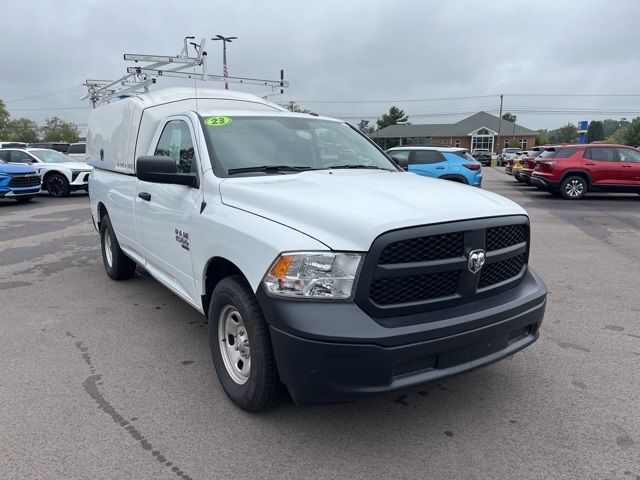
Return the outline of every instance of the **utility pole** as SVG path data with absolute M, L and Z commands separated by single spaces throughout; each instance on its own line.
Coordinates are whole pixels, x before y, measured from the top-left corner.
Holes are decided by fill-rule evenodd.
M 231 42 L 238 37 L 225 37 L 222 35 L 217 34 L 214 38 L 210 39 L 215 41 L 219 40 L 223 42 L 223 76 L 225 79 L 225 90 L 228 90 L 228 81 L 227 83 L 228 73 L 226 55 L 226 44 Z
M 515 131 L 517 116 L 514 115 L 513 127 L 513 131 L 512 138 L 515 139 Z
M 499 118 L 499 122 L 498 137 L 497 141 L 498 143 L 500 142 L 501 128 L 502 119 L 503 103 L 503 94 L 501 94 L 500 97 L 500 101 Z

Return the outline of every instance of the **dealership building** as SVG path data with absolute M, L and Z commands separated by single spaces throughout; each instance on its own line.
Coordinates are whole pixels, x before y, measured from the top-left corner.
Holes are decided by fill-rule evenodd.
M 443 145 L 466 148 L 471 151 L 477 148 L 485 148 L 497 154 L 504 148 L 513 140 L 517 141 L 520 149 L 527 149 L 535 145 L 536 132 L 515 123 L 503 120 L 498 117 L 485 112 L 479 112 L 456 123 L 446 124 L 426 124 L 392 125 L 371 133 L 371 138 L 384 148 L 400 145 Z

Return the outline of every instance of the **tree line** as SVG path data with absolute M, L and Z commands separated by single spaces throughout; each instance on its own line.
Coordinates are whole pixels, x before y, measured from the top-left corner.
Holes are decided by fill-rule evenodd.
M 62 141 L 70 143 L 77 142 L 80 138 L 80 134 L 78 126 L 72 122 L 67 122 L 55 116 L 50 118 L 47 118 L 44 125 L 40 126 L 35 122 L 26 118 L 22 118 L 12 119 L 3 100 L 0 99 L 0 140 L 30 143 L 41 141 Z

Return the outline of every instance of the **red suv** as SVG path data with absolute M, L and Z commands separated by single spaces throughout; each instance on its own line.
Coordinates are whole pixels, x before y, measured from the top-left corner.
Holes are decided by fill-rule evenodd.
M 564 199 L 580 199 L 589 191 L 627 192 L 640 194 L 640 151 L 624 145 L 594 144 L 582 144 L 548 147 L 539 157 L 530 180 L 536 186 L 547 189 L 552 193 L 559 193 Z

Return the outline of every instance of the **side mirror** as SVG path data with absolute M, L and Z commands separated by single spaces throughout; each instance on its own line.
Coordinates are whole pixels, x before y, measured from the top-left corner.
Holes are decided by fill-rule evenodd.
M 140 180 L 155 183 L 184 185 L 189 187 L 198 188 L 198 177 L 193 174 L 178 173 L 176 163 L 171 157 L 165 156 L 140 156 L 136 162 L 136 177 Z

